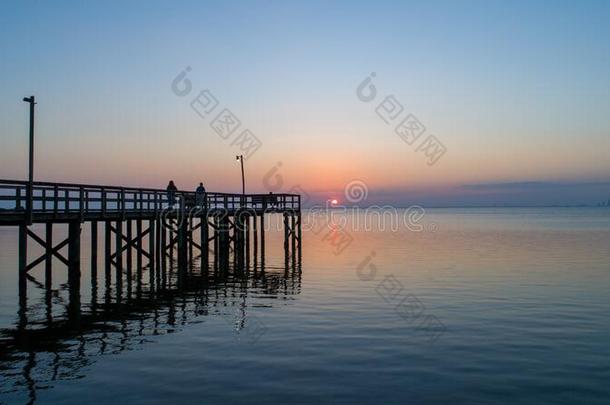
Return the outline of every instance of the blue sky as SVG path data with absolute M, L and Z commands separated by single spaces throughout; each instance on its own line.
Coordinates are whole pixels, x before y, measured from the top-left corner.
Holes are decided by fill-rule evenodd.
M 406 2 L 130 2 L 7 2 L 0 4 L 0 143 L 0 178 L 22 178 L 26 176 L 27 110 L 20 98 L 34 93 L 38 99 L 36 159 L 38 179 L 150 186 L 164 186 L 170 176 L 185 189 L 202 179 L 211 190 L 239 190 L 239 172 L 234 163 L 235 147 L 218 136 L 188 105 L 196 92 L 207 88 L 261 140 L 263 146 L 247 161 L 248 191 L 265 191 L 264 176 L 280 160 L 285 187 L 298 184 L 321 199 L 339 194 L 352 179 L 362 180 L 370 189 L 370 198 L 399 203 L 422 202 L 432 204 L 468 202 L 545 203 L 593 203 L 610 197 L 610 136 L 610 2 L 510 2 L 488 1 Z M 432 167 L 374 113 L 379 100 L 364 104 L 355 95 L 357 85 L 373 71 L 380 96 L 393 95 L 445 145 L 448 152 Z M 477 193 L 463 185 L 532 182 L 558 185 L 552 193 L 528 192 Z M 171 92 L 171 81 L 188 65 L 195 93 L 181 99 Z M 580 193 L 566 192 L 565 184 L 579 184 Z

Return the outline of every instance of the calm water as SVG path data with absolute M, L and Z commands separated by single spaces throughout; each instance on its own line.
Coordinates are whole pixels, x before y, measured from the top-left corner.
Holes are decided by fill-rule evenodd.
M 50 295 L 31 281 L 26 312 L 19 311 L 17 291 L 17 242 L 15 229 L 0 230 L 0 403 L 69 403 L 98 402 L 163 403 L 167 402 L 206 403 L 396 403 L 608 403 L 610 387 L 610 210 L 602 208 L 582 209 L 429 209 L 424 219 L 424 230 L 392 229 L 384 219 L 385 229 L 356 227 L 350 219 L 345 246 L 324 231 L 303 231 L 302 265 L 285 267 L 280 233 L 268 234 L 266 266 L 243 273 L 201 275 L 198 267 L 179 289 L 171 273 L 153 299 L 145 286 L 106 284 L 101 257 L 96 289 L 91 288 L 87 225 L 83 229 L 83 247 L 80 326 L 66 321 L 69 300 L 65 268 L 55 262 L 53 290 Z M 44 283 L 43 265 L 31 274 Z M 18 334 L 18 325 L 27 321 L 29 333 Z M 142 279 L 149 280 L 149 269 L 143 269 Z

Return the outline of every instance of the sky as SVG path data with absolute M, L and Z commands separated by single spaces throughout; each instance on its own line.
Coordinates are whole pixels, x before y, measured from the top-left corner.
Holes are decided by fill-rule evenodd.
M 302 190 L 314 202 L 335 198 L 349 203 L 346 193 L 355 183 L 365 194 L 364 204 L 496 205 L 594 204 L 610 199 L 610 2 L 431 1 L 427 2 L 292 1 L 196 2 L 143 1 L 55 2 L 0 2 L 0 178 L 21 179 L 27 178 L 28 112 L 23 96 L 36 95 L 35 180 L 164 188 L 170 178 L 182 189 L 194 189 L 201 180 L 209 191 L 240 192 L 242 175 L 235 154 L 244 154 L 247 192 Z M 411 137 L 400 137 L 395 130 L 404 121 L 417 124 Z M 239 127 L 221 125 L 227 110 L 239 121 Z

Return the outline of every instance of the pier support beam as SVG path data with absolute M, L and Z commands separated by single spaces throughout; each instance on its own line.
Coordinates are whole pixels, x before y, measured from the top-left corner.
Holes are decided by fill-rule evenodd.
M 52 286 L 52 271 L 53 247 L 52 243 L 53 239 L 53 223 L 48 221 L 45 225 L 46 230 L 45 234 L 46 244 L 45 252 L 46 256 L 45 261 L 45 287 L 48 291 Z
M 120 294 L 122 290 L 122 266 L 122 255 L 123 257 L 122 249 L 123 245 L 122 232 L 122 221 L 118 220 L 115 224 L 115 258 L 116 276 L 117 294 Z
M 264 212 L 261 216 L 260 239 L 261 237 L 261 259 L 260 264 L 261 262 L 261 268 L 264 269 L 265 259 L 265 215 Z
M 296 217 L 294 212 L 292 212 L 290 216 L 291 218 L 291 256 L 293 269 L 296 265 L 296 239 L 297 241 L 296 234 Z M 299 226 L 300 228 L 300 223 Z
M 245 217 L 244 221 L 244 225 L 245 247 L 245 264 L 246 268 L 249 268 L 250 262 L 250 220 L 251 216 L 249 214 Z
M 160 256 L 160 260 L 161 264 L 160 268 L 161 270 L 160 275 L 161 287 L 165 287 L 166 280 L 167 260 L 167 251 L 166 253 L 167 237 L 168 231 L 162 219 L 159 219 L 159 224 L 161 237 Z
M 81 227 L 79 221 L 71 221 L 68 225 L 68 260 L 69 274 L 72 274 L 80 276 L 80 237 Z
M 26 277 L 27 259 L 27 225 L 24 223 L 19 225 L 19 233 L 18 237 L 19 241 L 18 243 L 19 247 L 19 269 L 18 267 L 19 276 L 18 280 L 19 290 L 20 304 L 22 300 L 24 306 L 27 295 L 27 281 Z
M 136 236 L 137 240 L 136 245 L 137 254 L 136 259 L 136 268 L 138 284 L 139 288 L 141 288 L 142 276 L 143 254 L 142 252 L 143 248 L 143 243 L 142 239 L 143 237 L 142 222 L 141 218 L 136 221 Z M 150 251 L 152 255 L 152 250 L 150 250 Z M 149 232 L 153 229 L 151 228 Z M 151 233 L 149 233 L 150 238 Z
M 177 223 L 177 232 L 178 268 L 179 274 L 182 274 L 182 272 L 186 272 L 188 265 L 188 234 L 189 220 L 183 219 Z
M 287 213 L 283 213 L 284 231 L 284 246 L 285 262 L 285 266 L 287 269 L 290 254 L 289 251 L 289 237 L 290 233 L 289 224 L 289 218 Z
M 132 242 L 133 237 L 132 230 L 132 221 L 127 219 L 126 224 L 126 244 L 127 242 L 126 249 L 126 272 L 127 282 L 129 286 L 131 284 L 132 274 L 132 261 L 133 257 Z
M 104 259 L 105 267 L 105 284 L 108 289 L 111 282 L 111 269 L 112 263 L 111 254 L 112 250 L 111 239 L 111 222 L 106 220 L 104 228 L 104 237 L 105 261 Z
M 97 280 L 98 248 L 98 225 L 97 221 L 92 221 L 91 224 L 91 280 Z
M 201 222 L 200 229 L 201 254 L 201 268 L 203 274 L 204 270 L 207 273 L 209 265 L 209 240 L 208 233 L 209 229 L 208 224 L 208 219 L 207 212 L 204 212 L 202 217 L 200 218 Z
M 259 239 L 258 230 L 258 217 L 255 212 L 252 217 L 253 223 L 253 257 L 254 261 L 253 265 L 255 272 L 258 262 L 258 237 Z
M 214 234 L 214 269 L 217 270 L 219 266 L 219 249 L 220 241 L 219 243 L 220 233 L 220 224 L 219 217 L 215 215 L 213 218 L 214 224 L 213 232 Z
M 69 294 L 68 315 L 71 320 L 77 320 L 80 315 L 80 279 L 81 275 L 80 266 L 80 240 L 81 226 L 80 221 L 71 221 L 68 225 L 68 264 Z
M 229 266 L 230 246 L 230 223 L 229 218 L 227 213 L 225 213 L 219 217 L 219 236 L 218 234 L 219 242 L 219 250 L 218 254 L 219 266 L 222 270 L 227 270 Z
M 189 214 L 185 219 L 185 225 L 187 232 L 188 237 L 186 241 L 188 248 L 188 257 L 187 261 L 189 270 L 192 270 L 193 260 L 193 248 L 194 244 L 193 233 L 193 224 L 194 218 Z
M 298 217 L 297 233 L 298 241 L 298 262 L 300 266 L 302 259 L 302 218 L 301 213 L 299 210 Z
M 154 288 L 154 284 L 155 264 L 157 256 L 157 251 L 155 243 L 157 234 L 157 225 L 154 219 L 149 221 L 149 231 L 148 235 L 149 249 L 149 287 L 151 290 Z
M 243 211 L 239 211 L 234 217 L 234 244 L 235 254 L 236 260 L 234 264 L 236 269 L 240 271 L 244 270 L 245 262 L 244 250 L 245 248 L 245 223 L 246 213 Z

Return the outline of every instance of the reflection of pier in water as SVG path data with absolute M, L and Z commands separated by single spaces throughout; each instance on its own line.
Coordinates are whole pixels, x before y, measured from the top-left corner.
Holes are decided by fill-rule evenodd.
M 80 378 L 85 373 L 82 368 L 93 363 L 96 356 L 119 353 L 150 341 L 152 337 L 173 332 L 190 323 L 199 321 L 206 316 L 220 316 L 242 341 L 255 344 L 267 329 L 262 320 L 247 313 L 251 305 L 272 307 L 300 292 L 301 278 L 300 262 L 293 266 L 290 261 L 285 261 L 286 268 L 268 268 L 222 269 L 217 267 L 209 270 L 192 269 L 183 275 L 172 265 L 166 273 L 152 271 L 152 287 L 149 279 L 136 277 L 132 282 L 134 288 L 123 289 L 106 278 L 101 289 L 94 278 L 91 283 L 91 301 L 76 306 L 69 299 L 65 301 L 63 295 L 73 296 L 68 283 L 58 290 L 49 290 L 39 283 L 41 305 L 20 308 L 16 328 L 0 330 L 0 373 L 3 381 L 0 385 L 0 394 L 28 395 L 31 403 L 36 400 L 36 390 L 50 387 L 55 380 Z M 64 312 L 58 315 L 53 310 L 59 306 Z

